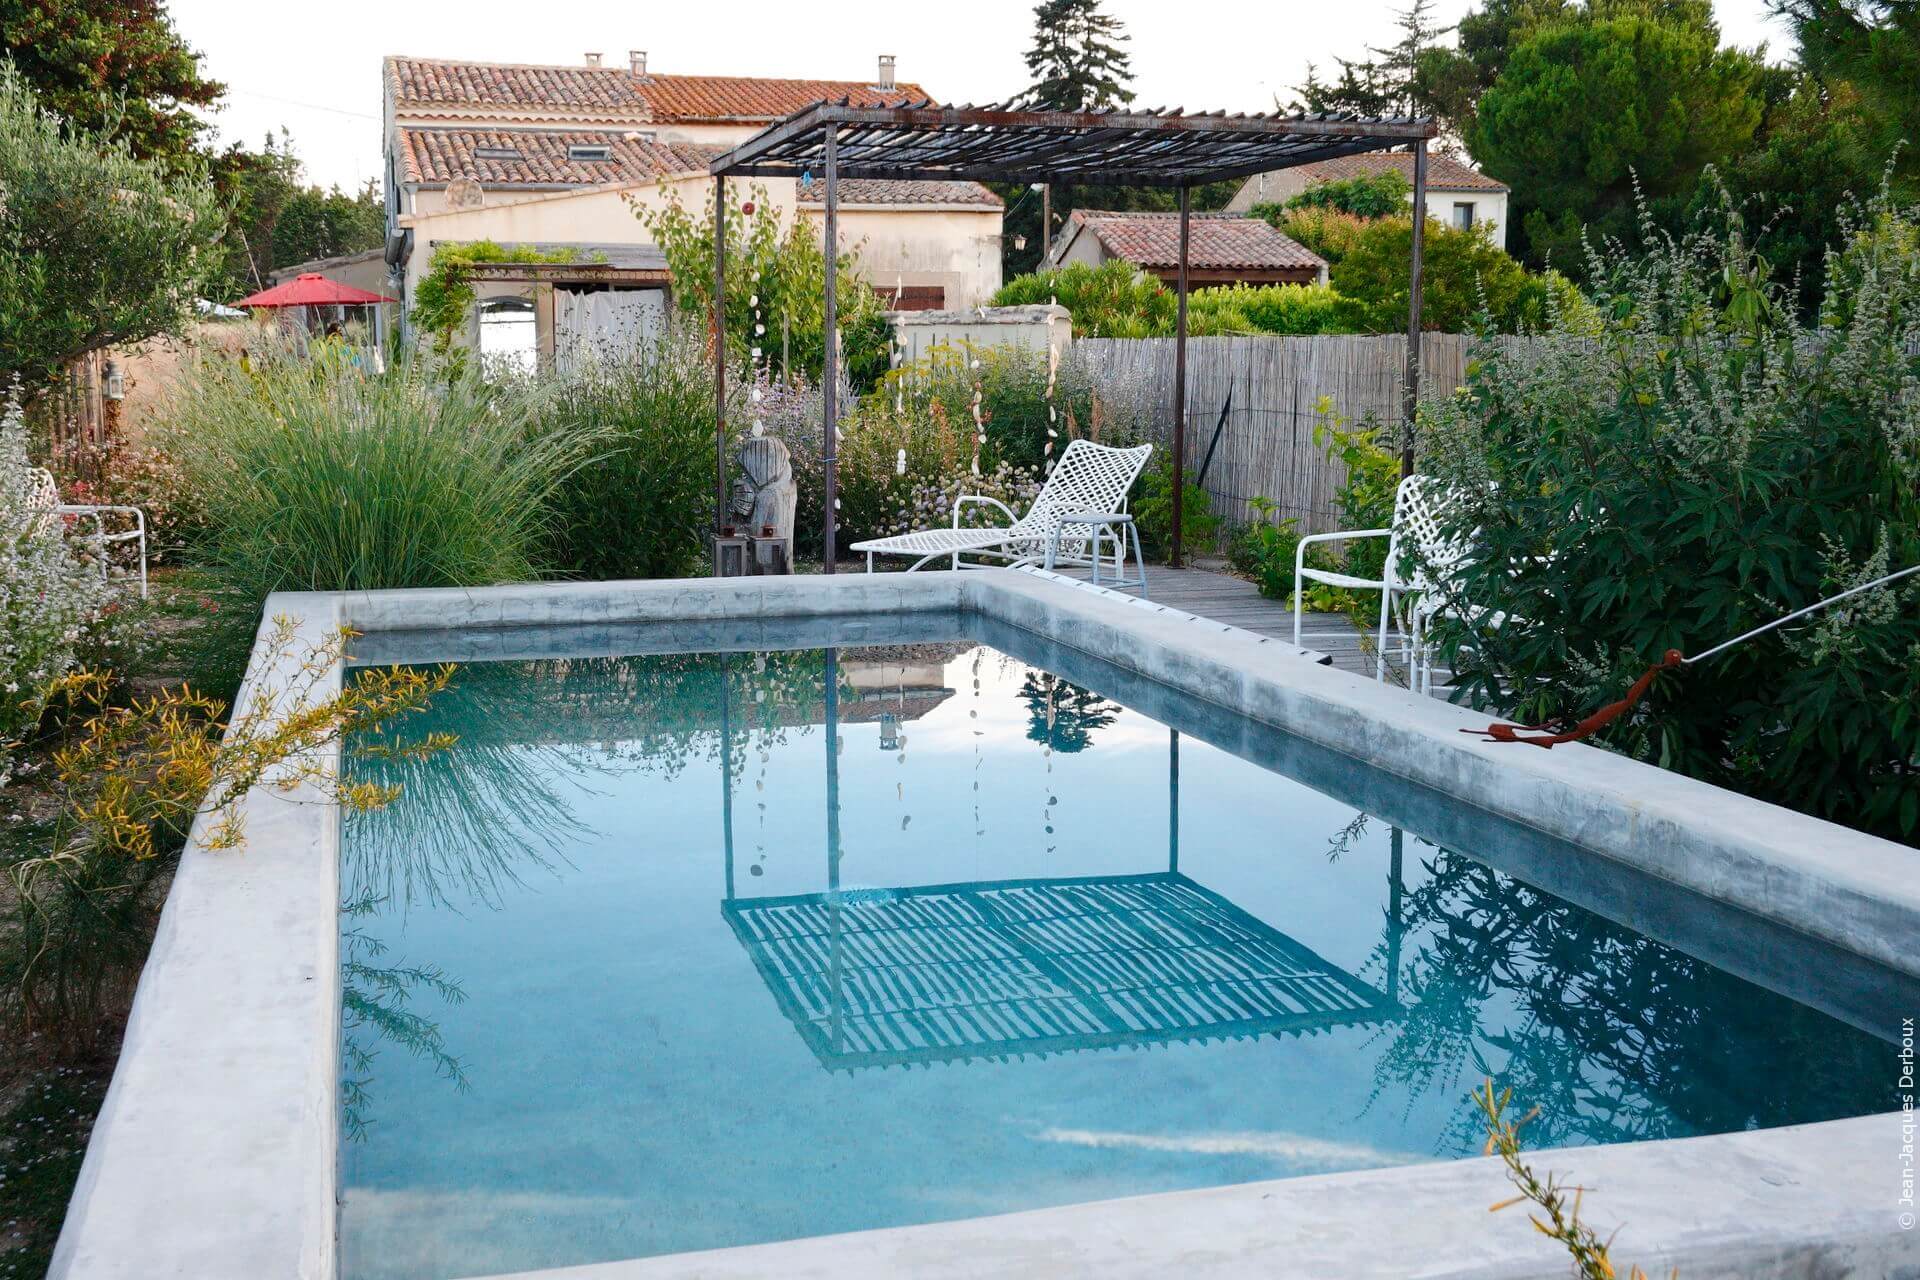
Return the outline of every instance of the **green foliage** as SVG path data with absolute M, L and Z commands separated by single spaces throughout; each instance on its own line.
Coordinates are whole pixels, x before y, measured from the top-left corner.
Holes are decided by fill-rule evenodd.
M 1229 559 L 1235 569 L 1255 582 L 1263 596 L 1289 602 L 1294 589 L 1295 559 L 1301 534 L 1296 517 L 1279 517 L 1277 505 L 1261 495 L 1250 500 L 1256 519 L 1236 529 L 1229 545 Z
M 1096 268 L 1081 262 L 1008 280 L 993 297 L 993 306 L 1028 305 L 1055 302 L 1071 311 L 1076 337 L 1144 337 L 1172 331 L 1176 303 L 1172 293 L 1157 281 L 1123 260 L 1113 259 Z
M 39 724 L 48 686 L 66 674 L 77 658 L 83 635 L 108 601 L 97 562 L 83 550 L 85 544 L 67 538 L 62 520 L 40 507 L 36 473 L 29 466 L 24 420 L 18 408 L 8 403 L 0 413 L 0 785 L 6 784 L 12 747 Z
M 1435 105 L 1424 69 L 1440 38 L 1452 29 L 1433 24 L 1431 12 L 1432 0 L 1412 0 L 1395 15 L 1400 37 L 1391 47 L 1368 49 L 1365 58 L 1336 57 L 1341 76 L 1331 84 L 1319 81 L 1315 66 L 1309 62 L 1306 81 L 1295 89 L 1297 109 L 1307 112 L 1348 112 L 1368 117 L 1432 114 Z
M 1920 7 L 1901 0 L 1772 0 L 1771 8 L 1790 22 L 1798 40 L 1800 66 L 1829 91 L 1850 91 L 1862 139 L 1869 154 L 1881 160 L 1899 151 L 1893 175 L 1896 190 L 1910 198 L 1920 189 L 1920 148 L 1910 144 L 1920 143 Z
M 0 1117 L 0 1213 L 9 1224 L 8 1252 L 0 1256 L 0 1275 L 23 1278 L 47 1275 L 54 1249 L 89 1143 L 94 1121 L 105 1095 L 112 1063 L 104 1070 L 58 1068 L 19 1090 Z
M 994 296 L 994 305 L 1023 305 L 1056 301 L 1071 312 L 1077 337 L 1160 337 L 1174 334 L 1178 302 L 1172 290 L 1118 258 L 1095 268 L 1079 263 L 1010 280 Z M 1264 333 L 1305 334 L 1352 331 L 1339 298 L 1330 288 L 1306 285 L 1234 286 L 1194 290 L 1189 297 L 1189 333 L 1198 336 L 1225 336 Z
M 1495 704 L 1520 722 L 1582 716 L 1612 699 L 1670 648 L 1693 654 L 1920 556 L 1920 221 L 1881 198 L 1852 229 L 1829 269 L 1817 323 L 1807 324 L 1757 260 L 1736 218 L 1676 240 L 1648 229 L 1644 256 L 1613 249 L 1595 259 L 1594 312 L 1580 328 L 1561 326 L 1523 351 L 1489 345 L 1475 356 L 1468 388 L 1426 420 L 1422 467 L 1454 483 L 1463 496 L 1449 520 L 1475 550 L 1448 589 L 1480 611 L 1442 626 L 1443 651 L 1457 674 L 1456 696 Z M 1830 819 L 1913 842 L 1920 825 L 1920 591 L 1909 585 L 1875 591 L 1796 629 L 1771 632 L 1706 662 L 1660 676 L 1637 712 L 1603 731 L 1606 744 L 1642 759 Z
M 1056 455 L 1073 433 L 1091 425 L 1093 393 L 1089 382 L 1071 366 L 1053 376 L 1053 397 L 1048 399 L 1049 369 L 1046 352 L 1008 346 L 976 347 L 964 343 L 956 347 L 937 346 L 925 359 L 889 372 L 862 407 L 871 413 L 915 416 L 929 413 L 938 405 L 938 420 L 930 427 L 939 436 L 949 423 L 962 430 L 973 422 L 974 396 L 978 391 L 980 424 L 986 439 L 981 448 L 982 467 L 988 470 L 1001 462 L 1027 469 L 1043 468 L 1051 438 Z M 963 462 L 971 459 L 971 445 L 960 455 Z
M 1334 266 L 1359 244 L 1368 226 L 1368 220 L 1344 211 L 1325 206 L 1293 208 L 1273 203 L 1254 205 L 1252 215 L 1263 219 Z
M 211 125 L 199 111 L 215 107 L 226 86 L 204 77 L 197 55 L 180 37 L 160 0 L 0 0 L 0 46 L 46 107 L 88 132 L 123 141 L 135 156 L 187 174 L 198 172 L 198 147 Z
M 593 368 L 556 386 L 542 404 L 536 432 L 567 437 L 588 436 L 601 442 L 593 462 L 572 472 L 553 494 L 553 564 L 562 571 L 590 579 L 675 577 L 695 572 L 706 560 L 705 536 L 713 517 L 715 412 L 712 367 L 699 333 L 684 330 L 646 352 L 640 361 Z
M 259 151 L 249 150 L 235 144 L 211 162 L 214 185 L 228 209 L 228 228 L 219 278 L 208 285 L 212 296 L 232 300 L 265 286 L 269 272 L 311 260 L 357 252 L 382 245 L 385 232 L 385 208 L 377 182 L 370 181 L 353 195 L 306 185 L 289 136 L 283 131 L 278 137 L 269 133 Z
M 525 580 L 534 576 L 548 536 L 548 503 L 560 485 L 600 443 L 591 425 L 541 419 L 535 393 L 402 358 L 380 376 L 367 376 L 347 363 L 268 353 L 246 366 L 211 358 L 188 369 L 160 432 L 196 491 L 205 495 L 207 533 L 193 553 L 243 599 L 257 603 L 274 590 L 342 590 L 426 586 L 474 586 Z
M 0 387 L 17 379 L 32 393 L 65 364 L 86 353 L 178 331 L 192 313 L 192 303 L 212 269 L 221 223 L 212 195 L 199 180 L 172 177 L 156 164 L 137 159 L 125 142 L 102 142 L 64 124 L 38 104 L 27 82 L 9 66 L 0 63 L 0 266 Z
M 1286 202 L 1285 209 L 1310 208 L 1330 208 L 1362 218 L 1377 218 L 1406 213 L 1411 186 L 1407 179 L 1395 169 L 1385 169 L 1375 173 L 1315 184 Z
M 1426 227 L 1421 317 L 1423 328 L 1445 332 L 1466 332 L 1483 309 L 1496 327 L 1509 333 L 1527 319 L 1525 303 L 1537 300 L 1526 271 L 1513 258 L 1492 244 L 1487 223 L 1466 231 L 1429 219 Z M 1372 220 L 1330 273 L 1332 286 L 1355 303 L 1349 317 L 1356 331 L 1381 333 L 1402 332 L 1406 328 L 1409 306 L 1412 218 L 1396 217 Z
M 1136 97 L 1129 86 L 1132 74 L 1129 53 L 1122 47 L 1128 40 L 1123 23 L 1102 10 L 1100 0 L 1043 0 L 1034 8 L 1035 26 L 1033 41 L 1024 59 L 1034 82 L 1024 95 L 1025 104 L 1038 109 L 1075 112 L 1115 108 L 1130 104 Z
M 1198 336 L 1228 336 L 1241 334 L 1299 335 L 1351 332 L 1350 302 L 1329 286 L 1285 284 L 1260 286 L 1236 285 L 1195 290 L 1189 300 L 1189 333 Z
M 1174 528 L 1173 507 L 1174 490 L 1170 454 L 1157 450 L 1155 460 L 1142 473 L 1130 503 L 1144 552 L 1149 558 L 1163 558 L 1170 553 Z M 1213 512 L 1210 495 L 1193 480 L 1192 472 L 1183 476 L 1181 521 L 1182 545 L 1187 554 L 1209 551 L 1214 547 L 1222 522 L 1221 517 Z
M 1686 21 L 1656 14 L 1583 15 L 1580 19 L 1537 27 L 1513 51 L 1499 77 L 1479 98 L 1467 143 L 1488 172 L 1515 186 L 1510 230 L 1524 230 L 1528 260 L 1583 266 L 1582 227 L 1618 236 L 1631 230 L 1637 189 L 1651 199 L 1686 198 L 1704 168 L 1746 148 L 1762 118 L 1758 63 L 1751 53 L 1721 48 L 1709 13 Z
M 764 188 L 756 185 L 743 194 L 738 182 L 729 184 L 725 247 L 727 270 L 726 322 L 729 344 L 752 357 L 756 368 L 771 369 L 785 342 L 790 363 L 778 372 L 819 382 L 824 366 L 826 256 L 819 227 L 801 213 L 783 230 L 783 211 L 771 205 Z M 683 206 L 678 188 L 662 183 L 665 204 L 657 210 L 636 202 L 633 210 L 667 258 L 679 311 L 701 322 L 711 324 L 714 270 L 713 197 L 710 183 L 703 210 L 697 215 Z M 858 392 L 889 366 L 891 334 L 877 294 L 856 275 L 857 256 L 852 251 L 837 256 L 837 314 L 844 371 Z M 743 210 L 748 201 L 755 207 L 750 215 Z
M 490 240 L 463 243 L 445 242 L 435 244 L 428 268 L 415 290 L 415 303 L 409 319 L 415 327 L 430 335 L 435 355 L 457 359 L 456 337 L 471 323 L 476 299 L 471 268 L 480 263 L 551 263 L 576 261 L 577 251 L 568 248 L 546 251 L 523 245 L 503 246 Z

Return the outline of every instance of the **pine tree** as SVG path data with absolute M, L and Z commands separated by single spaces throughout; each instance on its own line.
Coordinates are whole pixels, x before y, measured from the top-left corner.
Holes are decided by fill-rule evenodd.
M 1307 81 L 1295 89 L 1297 105 L 1307 112 L 1344 112 L 1367 116 L 1431 114 L 1433 108 L 1424 84 L 1423 55 L 1453 28 L 1434 25 L 1430 14 L 1432 0 L 1411 0 L 1409 7 L 1396 13 L 1396 24 L 1402 37 L 1389 47 L 1367 47 L 1368 58 L 1357 59 L 1335 58 L 1341 75 L 1332 84 L 1318 80 L 1315 68 L 1309 65 Z
M 1103 110 L 1132 103 L 1130 56 L 1122 46 L 1129 40 L 1120 21 L 1103 12 L 1099 0 L 1045 0 L 1035 8 L 1035 37 L 1025 59 L 1029 72 L 1036 78 L 1022 100 L 1033 108 L 1064 111 Z

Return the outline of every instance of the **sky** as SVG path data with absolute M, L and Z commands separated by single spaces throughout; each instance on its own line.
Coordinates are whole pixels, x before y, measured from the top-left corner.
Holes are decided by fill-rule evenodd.
M 213 77 L 229 85 L 228 103 L 213 117 L 222 140 L 257 144 L 267 132 L 288 129 L 311 182 L 352 188 L 380 175 L 380 58 L 388 53 L 505 62 L 578 64 L 586 51 L 601 51 L 609 65 L 625 65 L 628 49 L 647 49 L 651 70 L 670 73 L 845 79 L 872 77 L 879 53 L 896 55 L 899 77 L 950 103 L 1000 101 L 1029 83 L 1022 56 L 1030 37 L 1033 0 L 973 0 L 968 5 L 902 4 L 895 0 L 833 0 L 828 4 L 745 0 L 673 5 L 625 0 L 569 0 L 544 6 L 500 0 L 333 0 L 322 6 L 262 5 L 256 0 L 171 0 L 174 21 Z M 1394 13 L 1406 0 L 1181 0 L 1107 0 L 1106 9 L 1128 26 L 1138 105 L 1181 106 L 1189 110 L 1268 111 L 1303 79 L 1307 66 L 1392 40 Z M 1748 47 L 1765 42 L 1782 57 L 1791 43 L 1760 0 L 1714 0 L 1724 39 Z M 1451 24 L 1473 0 L 1435 0 L 1436 18 Z

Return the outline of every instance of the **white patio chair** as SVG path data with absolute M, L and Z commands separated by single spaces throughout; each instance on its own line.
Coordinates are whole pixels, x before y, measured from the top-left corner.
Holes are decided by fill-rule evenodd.
M 59 502 L 58 486 L 49 470 L 34 468 L 34 491 L 29 500 L 30 507 L 40 513 L 42 520 L 69 517 L 93 520 L 92 533 L 82 535 L 95 544 L 103 580 L 107 577 L 110 546 L 126 543 L 136 543 L 141 599 L 148 597 L 147 537 L 143 510 L 137 507 L 106 504 L 72 504 Z M 107 516 L 131 516 L 133 528 L 118 532 L 108 533 L 106 521 Z
M 1453 490 L 1433 477 L 1416 475 L 1404 478 L 1397 487 L 1393 517 L 1390 527 L 1309 535 L 1300 539 L 1295 556 L 1294 644 L 1316 637 L 1303 636 L 1303 584 L 1312 581 L 1352 590 L 1380 591 L 1381 604 L 1376 642 L 1376 679 L 1384 682 L 1393 624 L 1399 622 L 1399 651 L 1409 673 L 1409 688 L 1430 693 L 1432 658 L 1426 632 L 1433 618 L 1447 609 L 1445 576 L 1466 552 L 1460 540 L 1447 538 L 1440 522 Z M 1374 579 L 1306 566 L 1305 549 L 1311 544 L 1374 537 L 1389 538 L 1382 579 Z
M 960 495 L 953 507 L 953 526 L 852 543 L 852 550 L 866 553 L 868 571 L 873 572 L 875 554 L 918 557 L 909 572 L 946 556 L 954 569 L 963 568 L 962 554 L 1022 563 L 1043 561 L 1061 514 L 1127 512 L 1127 496 L 1153 449 L 1149 443 L 1130 448 L 1107 447 L 1081 438 L 1068 443 L 1028 512 L 1021 517 L 999 500 L 981 495 Z M 1055 563 L 1088 566 L 1101 551 L 1101 534 L 1062 534 Z M 962 528 L 962 509 L 975 503 L 998 507 L 1011 523 L 1002 527 Z M 1124 568 L 1126 549 L 1117 539 L 1114 552 L 1116 571 Z

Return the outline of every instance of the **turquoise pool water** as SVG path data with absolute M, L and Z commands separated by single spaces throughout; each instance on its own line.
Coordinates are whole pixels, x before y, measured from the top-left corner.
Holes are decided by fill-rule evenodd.
M 1241 1181 L 1445 1159 L 1476 1153 L 1482 1135 L 1465 1093 L 1489 1073 L 1543 1113 L 1529 1132 L 1538 1146 L 1688 1135 L 1864 1114 L 1895 1105 L 1887 1046 L 1872 1036 L 1508 877 L 1465 850 L 1444 849 L 1245 758 L 1272 733 L 1235 722 L 1236 755 L 989 646 L 967 640 L 930 646 L 474 663 L 411 731 L 450 730 L 461 744 L 425 762 L 361 761 L 359 773 L 405 786 L 392 809 L 348 823 L 343 860 L 344 1056 L 341 1246 L 345 1280 L 474 1276 L 980 1215 Z

